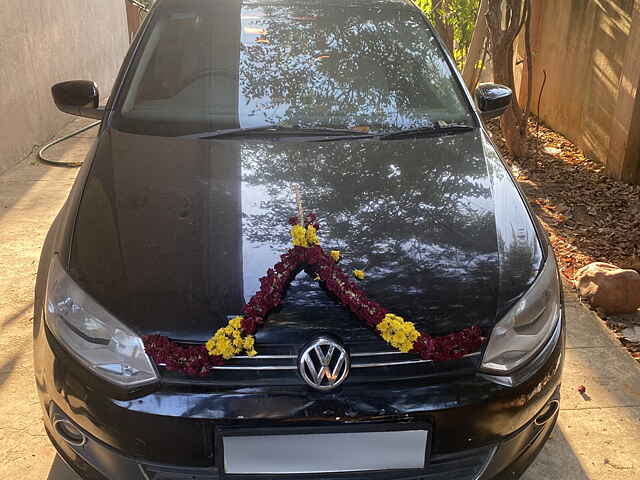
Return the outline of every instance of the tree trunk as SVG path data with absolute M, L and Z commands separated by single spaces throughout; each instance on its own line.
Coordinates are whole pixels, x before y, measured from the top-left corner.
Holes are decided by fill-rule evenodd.
M 504 2 L 505 8 L 503 12 L 501 0 L 488 0 L 489 5 L 486 15 L 487 23 L 490 36 L 494 78 L 496 82 L 511 88 L 514 94 L 512 103 L 501 118 L 501 128 L 508 148 L 515 158 L 526 158 L 528 154 L 528 140 L 527 119 L 524 115 L 516 94 L 514 75 L 514 42 L 525 22 L 529 7 L 529 2 L 525 1 L 523 6 L 523 0 L 508 0 Z M 530 59 L 527 59 L 527 68 L 529 68 Z
M 475 88 L 475 80 L 478 76 L 477 71 L 479 68 L 479 63 L 482 59 L 485 42 L 488 31 L 486 17 L 488 6 L 488 0 L 481 0 L 476 21 L 469 48 L 465 62 L 462 75 L 466 85 L 470 90 Z
M 448 9 L 448 0 L 441 0 L 438 5 L 438 7 L 434 9 L 434 26 L 438 32 L 444 44 L 452 55 L 454 54 L 454 28 L 448 21 L 447 17 Z
M 515 158 L 527 158 L 528 150 L 527 132 L 525 128 L 523 135 L 521 122 L 523 115 L 515 94 L 513 67 L 513 43 L 510 43 L 499 51 L 493 50 L 493 69 L 495 82 L 510 87 L 514 92 L 514 97 L 510 106 L 505 112 L 500 119 L 501 130 L 505 138 L 506 143 L 510 151 Z

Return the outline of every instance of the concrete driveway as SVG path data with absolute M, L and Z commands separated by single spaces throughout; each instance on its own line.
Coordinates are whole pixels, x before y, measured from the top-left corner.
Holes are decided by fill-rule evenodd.
M 40 249 L 49 226 L 63 203 L 78 170 L 45 166 L 30 157 L 0 177 L 0 325 L 0 452 L 0 479 L 41 480 L 69 480 L 77 478 L 56 455 L 41 425 L 41 414 L 32 376 L 32 327 L 33 289 Z M 595 316 L 581 305 L 572 293 L 567 292 L 568 345 L 559 424 L 539 457 L 523 478 L 527 480 L 557 480 L 604 479 L 627 480 L 640 478 L 640 368 Z M 98 130 L 93 129 L 54 148 L 48 155 L 53 158 L 71 161 L 82 160 Z M 69 131 L 89 122 L 76 120 L 64 130 Z M 585 396 L 577 392 L 579 384 L 587 387 Z

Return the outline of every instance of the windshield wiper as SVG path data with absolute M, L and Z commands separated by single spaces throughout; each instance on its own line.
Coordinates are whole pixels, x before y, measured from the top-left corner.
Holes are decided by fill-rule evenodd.
M 371 134 L 355 130 L 339 128 L 319 127 L 296 127 L 276 125 L 263 125 L 265 126 L 220 130 L 181 137 L 182 138 L 188 138 L 209 139 L 225 137 L 235 137 L 250 136 L 256 133 L 270 135 L 320 136 L 324 137 L 331 136 L 353 136 L 364 137 L 375 136 Z
M 473 130 L 475 128 L 471 125 L 456 123 L 449 123 L 442 121 L 437 121 L 437 122 L 424 126 L 401 130 L 385 134 L 378 136 L 382 140 L 392 139 L 425 135 L 438 135 L 450 133 L 464 132 Z

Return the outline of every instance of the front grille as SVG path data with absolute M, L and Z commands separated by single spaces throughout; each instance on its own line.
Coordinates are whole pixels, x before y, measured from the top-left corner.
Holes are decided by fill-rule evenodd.
M 435 454 L 431 456 L 427 471 L 419 476 L 399 476 L 393 473 L 355 474 L 351 478 L 355 480 L 370 480 L 374 479 L 389 480 L 476 480 L 483 472 L 493 456 L 496 447 L 484 447 L 478 449 L 468 450 L 447 454 Z M 216 480 L 220 478 L 216 469 L 193 468 L 195 469 L 151 466 L 145 465 L 144 470 L 149 480 Z M 330 475 L 323 475 L 323 480 L 350 480 L 344 476 L 336 477 Z M 294 475 L 278 475 L 281 480 L 289 479 L 294 480 L 301 477 Z
M 297 356 L 293 355 L 259 355 L 254 357 L 242 356 L 238 356 L 226 362 L 224 366 L 213 367 L 213 370 L 245 371 L 250 370 L 297 370 L 296 362 Z M 351 353 L 351 368 L 373 368 L 395 366 L 406 366 L 433 363 L 433 360 L 422 360 L 414 355 L 395 351 L 380 351 L 375 352 Z M 466 358 L 478 356 L 480 352 L 475 352 L 465 356 Z
M 430 360 L 423 360 L 414 354 L 402 353 L 392 349 L 371 351 L 370 345 L 350 346 L 351 371 L 344 385 L 359 383 L 384 382 L 403 380 L 422 379 L 426 377 L 443 376 L 455 377 L 474 373 L 477 368 L 480 356 L 479 352 L 470 354 L 458 360 L 442 362 L 434 362 Z M 238 356 L 226 361 L 223 366 L 215 367 L 208 377 L 191 377 L 187 378 L 180 374 L 162 369 L 163 377 L 170 382 L 236 386 L 303 385 L 297 366 L 297 348 L 293 347 L 263 345 L 256 357 Z

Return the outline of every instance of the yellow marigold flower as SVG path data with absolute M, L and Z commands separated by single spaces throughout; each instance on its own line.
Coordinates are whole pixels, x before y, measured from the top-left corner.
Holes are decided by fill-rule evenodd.
M 353 272 L 354 277 L 358 279 L 359 280 L 363 280 L 365 277 L 365 272 L 362 270 L 358 269 L 354 269 Z
M 221 356 L 225 359 L 230 359 L 236 354 L 236 350 L 232 344 L 229 338 L 223 334 L 222 335 L 218 332 L 207 342 L 206 347 L 210 355 L 217 355 Z
M 317 236 L 317 232 L 316 228 L 312 225 L 308 225 L 306 231 L 306 241 L 307 241 L 309 245 L 317 245 L 320 243 L 318 238 Z
M 213 351 L 215 350 L 215 342 L 214 337 L 212 337 L 206 342 L 205 346 L 209 354 L 210 355 L 214 355 Z
M 415 328 L 413 323 L 405 321 L 403 318 L 392 314 L 387 314 L 381 322 L 376 327 L 383 339 L 395 348 L 405 353 L 410 351 L 413 347 L 413 345 L 419 336 L 419 332 Z
M 249 335 L 249 336 L 245 337 L 244 342 L 243 348 L 244 348 L 247 354 L 247 355 L 251 357 L 256 355 L 258 353 L 257 352 L 254 347 L 255 343 L 255 339 L 253 336 Z
M 339 250 L 331 250 L 330 253 L 331 258 L 336 262 L 337 262 L 340 260 L 341 254 Z
M 233 346 L 238 349 L 242 349 L 244 345 L 244 340 L 239 333 L 240 332 L 235 332 L 233 338 Z
M 303 226 L 299 225 L 293 225 L 290 232 L 293 244 L 295 246 L 308 247 L 307 238 L 307 230 Z
M 241 323 L 242 317 L 236 316 L 224 327 L 219 328 L 211 338 L 206 342 L 205 346 L 209 354 L 213 356 L 221 356 L 225 359 L 229 359 L 245 350 L 250 357 L 258 354 L 254 348 L 254 336 L 248 335 L 243 337 L 241 327 Z

